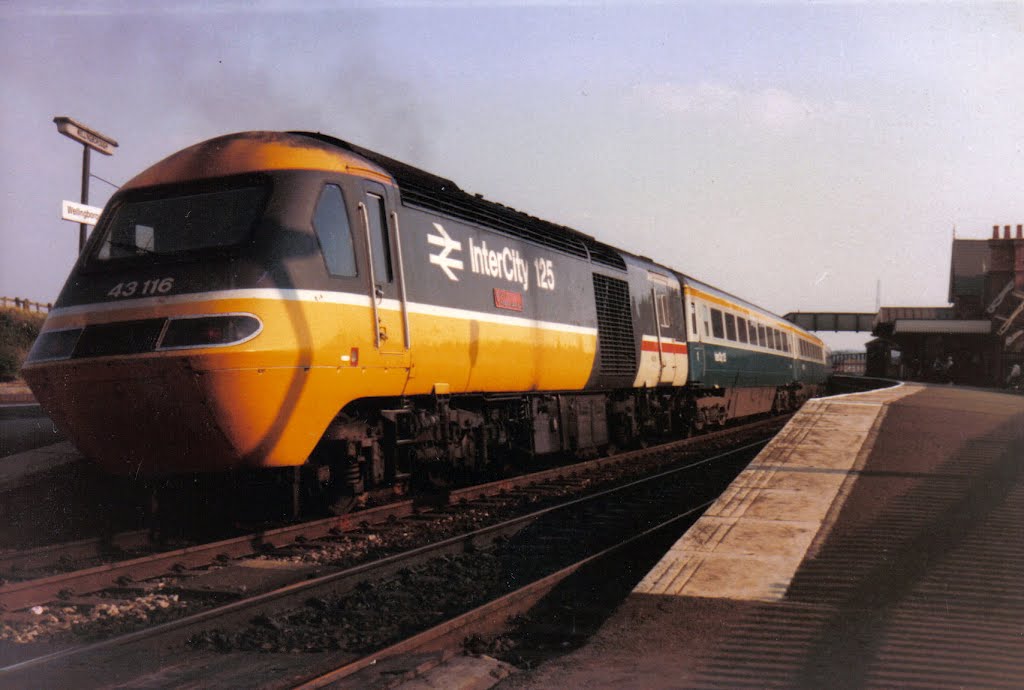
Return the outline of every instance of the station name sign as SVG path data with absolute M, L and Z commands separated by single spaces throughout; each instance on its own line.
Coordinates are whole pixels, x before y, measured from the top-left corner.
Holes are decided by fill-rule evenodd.
M 113 155 L 113 149 L 119 145 L 115 140 L 68 117 L 55 117 L 54 121 L 60 133 L 106 155 Z
M 97 222 L 103 209 L 99 207 L 91 206 L 66 200 L 62 200 L 62 219 L 88 225 L 96 225 Z

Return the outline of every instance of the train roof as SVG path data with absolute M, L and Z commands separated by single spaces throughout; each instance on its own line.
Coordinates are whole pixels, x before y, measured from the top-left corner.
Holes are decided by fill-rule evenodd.
M 499 203 L 486 200 L 480 195 L 466 193 L 454 182 L 375 152 L 325 134 L 309 132 L 288 132 L 328 143 L 363 157 L 390 173 L 397 183 L 404 204 L 477 223 L 510 235 L 615 269 L 625 270 L 626 266 L 620 250 L 600 242 L 586 234 L 566 226 L 543 220 Z
M 686 275 L 676 272 L 676 274 L 685 286 L 691 286 L 716 297 L 761 314 L 772 317 L 785 324 L 793 330 L 799 332 L 816 341 L 821 340 L 812 333 L 789 321 L 775 313 L 741 298 Z
M 486 200 L 482 196 L 465 192 L 452 181 L 354 144 L 322 133 L 296 131 L 288 133 L 313 138 L 339 147 L 365 158 L 390 173 L 394 178 L 401 193 L 403 203 L 471 221 L 532 242 L 584 258 L 589 258 L 591 262 L 626 271 L 625 256 L 657 266 L 674 275 L 685 285 L 691 285 L 703 291 L 758 313 L 772 317 L 816 341 L 821 341 L 816 336 L 776 314 L 745 300 L 644 257 L 602 243 L 590 236 L 566 226 L 545 221 L 502 204 Z
M 654 266 L 676 276 L 681 282 L 753 311 L 785 321 L 782 317 L 740 298 L 645 257 L 613 247 L 570 227 L 550 222 L 462 190 L 455 182 L 344 140 L 320 132 L 297 131 L 279 132 L 253 131 L 224 135 L 196 144 L 171 155 L 148 168 L 124 185 L 125 189 L 262 169 L 313 168 L 368 175 L 398 185 L 403 204 L 468 221 L 620 271 L 626 271 L 626 257 Z M 816 339 L 811 333 L 792 325 L 796 329 Z
M 172 154 L 145 169 L 122 186 L 123 190 L 240 174 L 263 170 L 301 169 L 334 171 L 373 178 L 385 183 L 392 183 L 391 175 L 370 159 L 314 139 L 299 137 L 282 132 L 250 131 L 219 136 L 193 145 Z

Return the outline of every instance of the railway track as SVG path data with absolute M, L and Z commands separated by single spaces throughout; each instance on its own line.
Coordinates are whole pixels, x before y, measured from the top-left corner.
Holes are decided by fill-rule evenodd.
M 387 580 L 439 557 L 454 558 L 468 550 L 476 553 L 493 542 L 506 540 L 543 516 L 568 510 L 562 496 L 591 492 L 588 502 L 601 500 L 602 492 L 594 493 L 594 487 L 623 482 L 622 472 L 642 472 L 665 462 L 666 455 L 691 452 L 695 446 L 728 442 L 739 434 L 764 434 L 766 428 L 779 427 L 780 419 L 599 460 L 563 467 L 452 492 L 447 510 L 420 511 L 410 500 L 337 518 L 317 521 L 29 581 L 5 585 L 0 592 L 9 613 L 2 618 L 6 626 L 58 608 L 69 609 L 132 596 L 157 600 L 159 609 L 127 626 L 112 625 L 112 629 L 139 628 L 87 646 L 72 645 L 43 656 L 20 655 L 8 646 L 0 680 L 38 679 L 36 673 L 63 668 L 139 645 L 144 649 L 168 649 L 198 640 L 201 655 L 229 645 L 224 638 L 208 632 L 210 624 L 229 628 L 247 623 L 257 609 L 268 620 L 307 601 L 327 596 L 336 597 L 353 591 L 359 582 Z M 463 532 L 425 547 L 409 548 L 410 544 L 456 532 Z M 377 560 L 345 567 L 340 564 L 371 557 Z M 181 592 L 200 598 L 183 606 Z M 621 513 L 621 509 L 606 509 L 604 514 Z M 469 529 L 482 521 L 489 526 Z M 94 629 L 86 635 L 105 634 Z
M 509 551 L 528 543 L 529 557 L 515 562 L 528 564 L 545 563 L 554 571 L 528 573 L 538 576 L 526 585 L 496 597 L 471 610 L 435 624 L 432 628 L 340 664 L 324 673 L 290 678 L 280 687 L 315 688 L 365 688 L 390 686 L 395 676 L 407 681 L 465 650 L 467 645 L 491 653 L 511 648 L 551 633 L 550 611 L 528 618 L 529 610 L 589 568 L 589 583 L 563 598 L 574 601 L 596 581 L 612 576 L 608 569 L 622 569 L 625 554 L 654 544 L 655 559 L 714 501 L 721 486 L 693 488 L 687 477 L 704 464 L 739 457 L 738 467 L 757 454 L 749 445 L 706 460 L 660 474 L 560 508 L 556 524 L 535 524 L 517 535 L 504 548 Z M 597 530 L 588 518 L 601 515 Z M 607 511 L 607 501 L 616 501 L 616 511 Z M 646 565 L 641 565 L 636 578 L 646 572 Z M 597 604 L 609 610 L 611 605 L 607 601 Z

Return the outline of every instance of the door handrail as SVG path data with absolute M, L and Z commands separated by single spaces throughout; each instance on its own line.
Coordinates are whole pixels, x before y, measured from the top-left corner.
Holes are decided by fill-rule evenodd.
M 358 205 L 363 221 L 365 231 L 370 283 L 370 294 L 374 325 L 375 347 L 379 350 L 381 345 L 380 332 L 380 324 L 378 308 L 376 296 L 377 287 L 374 270 L 371 232 L 367 205 L 361 201 Z
M 402 242 L 400 233 L 398 213 L 392 210 L 391 214 L 393 222 L 396 243 L 396 256 L 398 264 L 399 284 L 404 333 L 404 343 L 406 351 L 411 349 L 411 336 L 409 328 L 409 320 L 407 300 L 406 283 L 404 271 L 404 263 L 402 253 Z

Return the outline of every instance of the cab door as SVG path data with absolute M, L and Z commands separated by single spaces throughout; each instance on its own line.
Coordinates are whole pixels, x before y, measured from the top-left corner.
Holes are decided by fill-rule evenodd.
M 408 326 L 408 314 L 398 215 L 395 211 L 394 192 L 377 183 L 365 182 L 362 196 L 358 208 L 366 238 L 368 274 L 368 289 L 371 301 L 373 339 L 379 366 L 409 368 L 411 337 Z

